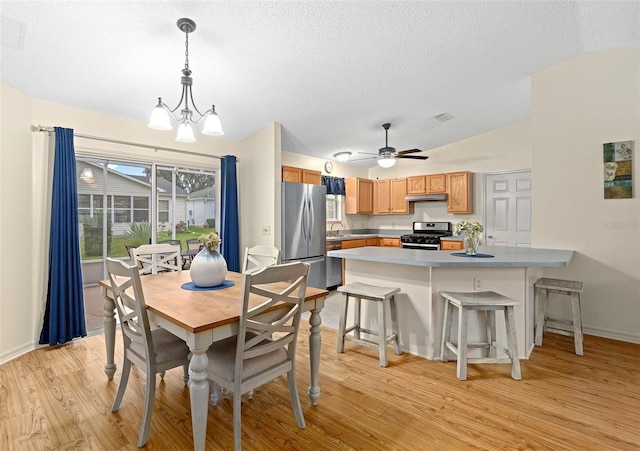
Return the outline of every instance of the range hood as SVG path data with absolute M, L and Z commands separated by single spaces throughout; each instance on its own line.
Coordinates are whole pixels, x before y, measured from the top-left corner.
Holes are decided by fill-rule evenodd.
M 447 193 L 440 193 L 438 194 L 415 194 L 407 195 L 404 199 L 408 202 L 414 202 L 435 201 L 447 201 Z

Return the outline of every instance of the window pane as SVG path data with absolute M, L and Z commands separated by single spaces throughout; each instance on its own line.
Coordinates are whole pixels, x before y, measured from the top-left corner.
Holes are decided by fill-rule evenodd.
M 134 220 L 134 222 L 148 222 L 149 218 L 149 214 L 148 210 L 134 210 L 133 214 Z
M 103 195 L 99 194 L 94 194 L 93 197 L 93 203 L 94 209 L 101 209 L 103 205 Z
M 136 209 L 148 209 L 149 207 L 149 197 L 144 197 L 134 196 L 133 201 L 133 207 Z
M 168 211 L 169 209 L 169 201 L 167 200 L 160 200 L 158 201 L 159 211 Z
M 78 194 L 78 207 L 79 209 L 83 208 L 87 208 L 87 210 L 90 206 L 90 194 Z
M 114 209 L 114 214 L 115 222 L 120 223 L 127 223 L 131 222 L 131 217 L 130 210 L 128 209 L 124 210 L 120 210 L 116 209 L 115 211 Z
M 168 222 L 169 220 L 169 215 L 168 211 L 166 212 L 159 211 L 159 221 L 162 222 Z
M 127 208 L 127 209 L 131 207 L 131 200 L 130 196 L 114 196 L 114 207 L 117 208 Z

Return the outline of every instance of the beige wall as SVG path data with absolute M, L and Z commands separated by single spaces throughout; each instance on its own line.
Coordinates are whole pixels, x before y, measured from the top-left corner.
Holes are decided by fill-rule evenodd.
M 640 342 L 640 49 L 630 49 L 588 54 L 566 62 L 535 75 L 532 82 L 533 182 L 533 246 L 575 249 L 578 253 L 568 268 L 544 271 L 547 276 L 581 280 L 585 283 L 582 299 L 584 329 L 587 333 Z M 634 199 L 605 199 L 603 195 L 603 143 L 635 140 L 633 179 Z

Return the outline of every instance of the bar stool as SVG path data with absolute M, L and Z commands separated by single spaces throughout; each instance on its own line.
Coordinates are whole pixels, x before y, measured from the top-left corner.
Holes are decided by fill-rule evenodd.
M 401 354 L 398 336 L 397 314 L 395 300 L 395 294 L 399 292 L 400 288 L 380 287 L 357 282 L 338 287 L 338 291 L 345 294 L 341 312 L 338 332 L 337 353 L 344 353 L 344 340 L 372 348 L 377 348 L 379 352 L 380 367 L 387 367 L 386 345 L 392 341 L 395 354 Z M 379 302 L 378 311 L 378 331 L 371 330 L 361 327 L 361 299 Z M 350 296 L 354 299 L 354 324 L 347 328 L 346 321 Z M 386 315 L 387 305 L 390 311 L 392 332 L 390 336 L 386 337 Z M 378 342 L 361 338 L 361 332 L 378 337 Z M 353 331 L 353 336 L 347 334 Z
M 446 303 L 444 313 L 441 347 L 441 361 L 448 362 L 448 351 L 453 352 L 457 357 L 457 379 L 466 380 L 468 363 L 511 363 L 511 375 L 513 379 L 520 380 L 521 378 L 515 321 L 514 307 L 521 303 L 492 291 L 462 293 L 441 291 L 440 295 L 444 298 Z M 487 324 L 487 341 L 480 343 L 468 343 L 468 310 L 480 310 L 486 312 Z M 496 343 L 495 312 L 501 309 L 504 313 L 507 336 L 508 349 Z M 457 346 L 450 342 L 452 316 L 454 307 L 458 308 L 458 329 Z M 488 357 L 467 357 L 467 348 L 479 348 L 485 348 L 489 350 Z M 497 358 L 497 349 L 507 354 L 508 358 Z
M 537 307 L 536 322 L 535 345 L 542 346 L 543 338 L 543 332 L 548 331 L 558 333 L 564 335 L 574 336 L 575 354 L 583 356 L 583 337 L 581 315 L 580 294 L 583 290 L 583 282 L 577 281 L 547 278 L 541 278 L 534 285 L 534 295 Z M 571 296 L 572 316 L 572 320 L 564 320 L 548 318 L 547 314 L 549 298 L 549 293 Z

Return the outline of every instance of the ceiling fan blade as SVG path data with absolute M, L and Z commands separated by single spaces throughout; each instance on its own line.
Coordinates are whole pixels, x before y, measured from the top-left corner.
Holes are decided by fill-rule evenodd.
M 415 149 L 402 150 L 404 151 L 397 152 L 397 155 L 401 155 L 413 153 L 422 152 L 422 150 L 413 148 Z
M 429 158 L 428 156 L 424 156 L 406 155 L 396 155 L 396 158 L 413 159 L 421 160 L 425 160 Z
M 345 162 L 346 163 L 358 161 L 368 160 L 372 159 L 376 159 L 378 157 L 376 156 L 371 156 L 373 157 L 369 157 L 354 159 L 350 159 Z

